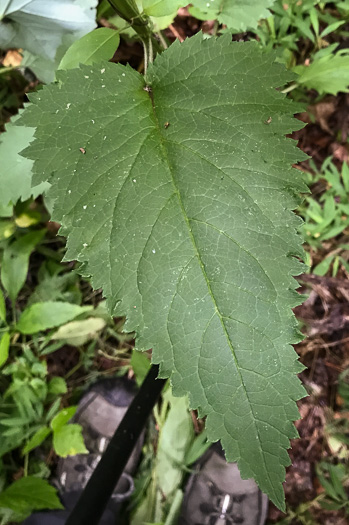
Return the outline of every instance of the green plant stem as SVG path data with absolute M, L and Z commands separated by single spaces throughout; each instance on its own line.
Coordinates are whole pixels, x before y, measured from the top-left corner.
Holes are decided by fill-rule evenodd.
M 131 25 L 133 24 L 128 24 L 123 27 L 119 29 L 115 29 L 115 32 L 119 34 L 120 34 L 124 31 L 133 26 Z
M 24 462 L 23 473 L 24 477 L 27 477 L 28 475 L 29 458 L 29 454 L 25 454 L 24 458 Z
M 166 49 L 168 48 L 168 45 L 164 37 L 161 32 L 160 30 L 157 34 L 158 37 L 163 48 Z
M 183 492 L 179 489 L 177 489 L 174 496 L 170 509 L 167 515 L 166 520 L 164 525 L 170 525 L 177 522 L 178 517 L 183 499 Z
M 80 348 L 78 348 L 80 354 L 78 363 L 72 368 L 70 369 L 64 377 L 65 381 L 66 380 L 70 377 L 82 366 L 83 362 L 83 350 Z
M 293 90 L 298 87 L 298 83 L 294 82 L 296 83 L 293 83 L 289 86 L 283 90 L 281 92 L 285 94 L 292 91 Z
M 3 74 L 4 74 L 11 71 L 15 69 L 15 68 L 11 66 L 12 67 L 4 67 L 0 69 L 0 75 Z
M 12 319 L 14 324 L 18 323 L 17 322 L 17 317 L 16 306 L 14 301 L 11 302 L 12 312 Z
M 134 0 L 108 0 L 110 4 L 119 16 L 129 23 L 132 28 L 133 28 L 140 38 L 143 44 L 144 54 L 144 72 L 146 73 L 149 63 L 153 62 L 154 55 L 154 51 L 157 52 L 161 50 L 158 42 L 154 39 L 149 17 L 148 17 L 142 13 L 140 13 Z
M 154 56 L 152 41 L 151 35 L 147 40 L 142 40 L 144 51 L 144 74 L 146 74 L 148 67 L 149 64 L 153 62 Z
M 212 35 L 216 37 L 218 32 L 219 26 L 220 25 L 218 20 L 217 19 L 214 23 Z
M 156 423 L 158 427 L 159 433 L 162 426 L 162 422 L 160 416 L 158 405 L 155 405 L 153 411 L 153 415 Z
M 118 15 L 129 23 L 132 27 L 137 33 L 143 41 L 148 39 L 152 35 L 149 25 L 149 19 L 145 16 L 139 12 L 136 3 L 132 0 L 108 0 L 111 5 Z

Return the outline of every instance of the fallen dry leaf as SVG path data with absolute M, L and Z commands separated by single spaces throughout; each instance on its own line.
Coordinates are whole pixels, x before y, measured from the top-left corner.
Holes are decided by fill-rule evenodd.
M 2 62 L 3 66 L 6 67 L 18 67 L 21 63 L 23 58 L 19 50 L 9 50 L 6 54 Z

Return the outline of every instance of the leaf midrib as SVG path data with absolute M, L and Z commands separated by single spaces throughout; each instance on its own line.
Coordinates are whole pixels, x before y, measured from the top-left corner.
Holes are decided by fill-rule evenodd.
M 252 403 L 249 398 L 246 386 L 243 379 L 237 357 L 236 355 L 221 313 L 216 302 L 206 271 L 197 246 L 195 238 L 191 229 L 190 224 L 182 199 L 180 192 L 177 186 L 173 168 L 169 160 L 164 138 L 161 132 L 159 120 L 156 114 L 153 91 L 149 91 L 149 96 L 151 107 L 151 112 L 155 124 L 155 128 L 159 136 L 160 147 L 171 175 L 172 182 L 184 219 L 186 223 L 191 241 L 204 278 L 216 312 L 219 318 L 231 352 L 240 381 L 251 411 L 253 415 L 253 425 L 256 431 L 261 450 L 261 456 L 264 466 L 267 477 L 268 476 L 271 486 L 273 486 L 266 464 L 259 430 L 256 424 L 256 419 Z

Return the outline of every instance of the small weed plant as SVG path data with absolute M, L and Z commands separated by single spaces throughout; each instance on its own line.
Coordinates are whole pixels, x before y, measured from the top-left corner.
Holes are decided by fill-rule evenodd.
M 86 452 L 80 425 L 68 423 L 75 413 L 76 407 L 67 405 L 66 399 L 68 392 L 67 380 L 80 367 L 90 368 L 99 334 L 108 330 L 113 334 L 113 324 L 101 302 L 96 309 L 91 305 L 80 306 L 82 299 L 77 274 L 72 271 L 63 273 L 64 267 L 56 262 L 60 252 L 52 250 L 49 246 L 50 241 L 42 224 L 44 217 L 38 205 L 34 210 L 31 201 L 15 206 L 15 217 L 0 219 L 1 288 L 5 291 L 0 293 L 0 356 L 1 378 L 0 411 L 0 488 L 0 518 L 2 524 L 22 520 L 34 510 L 42 508 L 60 508 L 60 503 L 53 488 L 45 481 L 50 473 L 46 458 L 53 454 L 62 457 Z M 65 345 L 78 349 L 80 359 L 64 378 L 49 371 L 45 358 Z M 37 284 L 31 288 L 26 281 L 29 265 L 31 264 L 30 274 Z M 29 260 L 34 251 L 37 258 L 35 268 Z M 22 477 L 7 487 L 7 480 L 21 475 Z M 43 446 L 42 453 L 37 454 L 38 446 Z M 18 468 L 18 463 L 23 464 L 23 470 Z M 39 263 L 44 253 L 46 258 Z
M 304 219 L 302 230 L 304 238 L 309 246 L 314 251 L 321 250 L 324 243 L 334 238 L 347 239 L 349 228 L 349 169 L 347 163 L 343 163 L 340 170 L 334 164 L 330 156 L 324 162 L 319 171 L 311 160 L 310 165 L 315 175 L 305 175 L 308 184 L 312 185 L 314 189 L 313 196 L 307 196 L 298 211 Z M 345 242 L 341 242 L 312 269 L 313 273 L 323 276 L 331 270 L 332 276 L 336 276 L 340 267 L 349 272 L 348 255 L 349 245 Z

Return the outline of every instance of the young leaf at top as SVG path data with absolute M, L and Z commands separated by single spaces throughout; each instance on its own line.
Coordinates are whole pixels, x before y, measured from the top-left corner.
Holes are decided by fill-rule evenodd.
M 148 15 L 156 17 L 161 17 L 169 15 L 176 12 L 180 7 L 183 7 L 187 4 L 186 0 L 143 0 L 142 4 L 144 12 Z
M 228 29 L 233 29 L 237 31 L 244 31 L 248 28 L 256 28 L 259 20 L 270 16 L 270 12 L 267 8 L 271 7 L 275 0 L 225 0 L 221 1 L 209 0 L 193 0 L 190 4 L 189 10 L 192 14 L 200 19 L 209 20 L 217 19 L 221 24 L 225 24 Z M 174 13 L 181 7 L 187 6 L 188 2 L 184 0 L 143 0 L 143 8 L 145 13 L 155 17 L 160 17 Z
M 237 31 L 244 31 L 248 28 L 256 28 L 259 20 L 270 16 L 269 8 L 274 4 L 275 0 L 225 0 L 218 2 L 214 0 L 193 0 L 192 7 L 188 9 L 196 17 L 206 19 L 217 19 L 221 24 L 225 24 L 228 29 L 233 29 Z
M 33 102 L 22 115 L 20 124 L 37 127 L 35 139 L 23 154 L 34 160 L 33 175 L 36 184 L 49 179 L 54 206 L 53 219 L 62 224 L 62 233 L 68 236 L 67 258 L 84 262 L 84 272 L 91 274 L 94 288 L 103 287 L 112 315 L 127 315 L 126 330 L 137 333 L 137 347 L 141 350 L 153 348 L 153 363 L 160 363 L 160 376 L 170 377 L 176 397 L 189 393 L 191 407 L 198 408 L 201 416 L 207 414 L 207 432 L 209 441 L 221 440 L 228 460 L 237 461 L 243 477 L 253 477 L 276 504 L 284 509 L 283 483 L 289 439 L 297 436 L 292 421 L 298 418 L 296 400 L 306 394 L 296 375 L 302 368 L 290 344 L 301 340 L 291 308 L 301 302 L 293 276 L 302 272 L 304 266 L 292 256 L 303 256 L 298 230 L 300 221 L 291 211 L 299 204 L 298 192 L 307 190 L 300 173 L 290 165 L 305 157 L 285 135 L 302 125 L 291 116 L 300 108 L 275 89 L 289 81 L 289 74 L 254 42 L 245 43 L 231 42 L 231 36 L 204 40 L 200 34 L 180 44 L 176 42 L 149 66 L 146 78 L 127 66 L 108 64 L 58 72 L 59 84 L 48 86 L 31 97 Z

